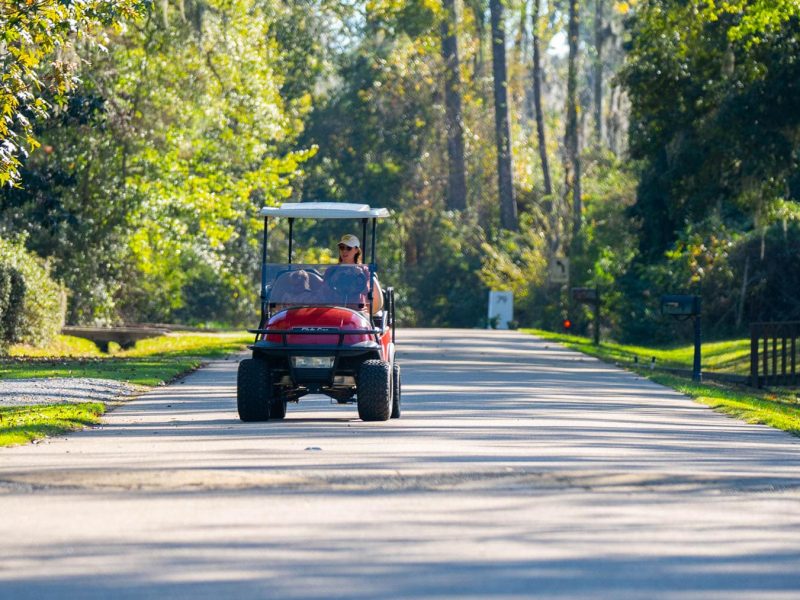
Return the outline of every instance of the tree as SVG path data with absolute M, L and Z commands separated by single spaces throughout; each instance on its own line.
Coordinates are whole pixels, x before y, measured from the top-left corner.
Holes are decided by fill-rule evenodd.
M 19 158 L 37 147 L 38 143 L 33 134 L 33 120 L 46 117 L 51 105 L 44 97 L 49 93 L 55 102 L 61 103 L 77 82 L 75 75 L 78 65 L 73 52 L 76 41 L 92 40 L 94 35 L 101 27 L 115 24 L 143 9 L 146 3 L 138 0 L 121 0 L 112 3 L 105 0 L 83 0 L 68 2 L 60 0 L 39 0 L 23 2 L 3 1 L 0 5 L 0 58 L 3 76 L 0 82 L 0 149 L 0 186 L 19 181 Z
M 505 229 L 514 231 L 518 229 L 517 210 L 513 189 L 511 143 L 509 121 L 505 37 L 504 13 L 502 0 L 490 0 L 492 39 L 493 77 L 494 100 L 495 106 L 495 125 L 497 156 L 498 180 L 498 187 L 500 204 L 501 226 Z
M 57 274 L 70 286 L 70 322 L 108 322 L 174 319 L 241 322 L 254 307 L 257 208 L 290 197 L 292 180 L 313 150 L 298 149 L 295 140 L 303 124 L 304 93 L 286 90 L 287 101 L 280 95 L 285 81 L 276 69 L 282 50 L 275 40 L 276 6 L 257 0 L 207 0 L 186 6 L 186 19 L 173 4 L 160 15 L 148 14 L 119 32 L 111 32 L 108 53 L 89 45 L 78 45 L 83 68 L 71 99 L 54 111 L 54 117 L 37 125 L 43 145 L 25 161 L 26 185 L 20 190 L 5 190 L 2 196 L 2 224 L 7 231 L 31 230 L 27 246 L 53 259 Z M 215 290 L 221 312 L 198 305 L 196 290 Z
M 595 0 L 594 29 L 594 45 L 593 80 L 594 135 L 595 144 L 599 146 L 603 144 L 603 102 L 604 88 L 603 84 L 604 78 L 604 46 L 607 39 L 611 34 L 610 27 L 605 23 L 604 14 L 605 0 Z
M 800 131 L 800 67 L 794 58 L 800 49 L 800 18 L 795 15 L 767 19 L 759 30 L 742 29 L 744 23 L 758 21 L 755 5 L 736 15 L 721 9 L 696 15 L 691 7 L 665 0 L 653 0 L 641 6 L 628 26 L 632 37 L 627 64 L 621 75 L 632 102 L 630 149 L 633 157 L 644 162 L 634 214 L 643 223 L 642 250 L 648 257 L 659 257 L 677 240 L 683 227 L 705 221 L 712 215 L 743 229 L 767 224 L 775 202 L 798 199 L 797 175 L 799 166 L 796 141 Z
M 573 240 L 577 239 L 581 228 L 582 214 L 581 181 L 581 168 L 579 152 L 579 128 L 577 108 L 578 104 L 578 57 L 579 35 L 579 11 L 578 0 L 569 0 L 568 40 L 569 48 L 568 61 L 567 94 L 565 141 L 565 192 L 572 195 L 572 228 Z
M 552 195 L 552 188 L 547 151 L 545 126 L 542 99 L 542 71 L 540 43 L 540 34 L 541 24 L 540 20 L 541 0 L 534 0 L 534 9 L 532 14 L 533 50 L 532 74 L 533 86 L 533 96 L 539 155 L 541 165 L 545 195 Z
M 477 40 L 477 46 L 474 58 L 473 69 L 473 77 L 477 80 L 481 79 L 484 74 L 484 51 L 483 42 L 485 35 L 486 24 L 485 15 L 487 4 L 487 0 L 464 0 L 465 5 L 469 8 L 472 14 L 475 26 L 475 36 Z
M 445 14 L 441 24 L 442 36 L 442 54 L 444 62 L 445 84 L 445 126 L 447 134 L 448 164 L 448 178 L 447 209 L 452 210 L 462 210 L 466 208 L 466 180 L 464 152 L 460 67 L 458 49 L 456 0 L 443 0 Z

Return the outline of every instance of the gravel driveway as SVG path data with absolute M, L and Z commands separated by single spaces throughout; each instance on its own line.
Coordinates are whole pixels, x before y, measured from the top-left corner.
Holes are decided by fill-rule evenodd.
M 0 406 L 17 406 L 41 404 L 96 402 L 102 402 L 106 404 L 140 393 L 145 388 L 129 383 L 111 380 L 88 378 L 35 378 L 31 379 L 16 379 L 0 380 Z

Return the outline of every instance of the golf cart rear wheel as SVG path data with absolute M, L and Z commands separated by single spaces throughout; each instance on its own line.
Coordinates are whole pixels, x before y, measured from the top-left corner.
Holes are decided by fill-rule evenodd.
M 364 421 L 385 421 L 389 419 L 392 411 L 392 377 L 391 366 L 386 362 L 378 360 L 365 360 L 359 370 L 357 390 L 357 402 L 359 417 Z
M 254 358 L 242 360 L 239 365 L 237 379 L 237 406 L 240 419 L 245 422 L 269 421 L 272 389 L 271 375 L 266 361 Z
M 393 382 L 392 383 L 392 405 L 391 418 L 395 419 L 401 417 L 401 381 L 400 366 L 394 363 L 392 371 Z

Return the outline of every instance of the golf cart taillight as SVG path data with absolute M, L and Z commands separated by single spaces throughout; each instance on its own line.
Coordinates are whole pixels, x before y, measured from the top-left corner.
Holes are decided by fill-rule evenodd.
M 331 369 L 335 358 L 331 356 L 296 356 L 291 358 L 294 369 L 295 368 Z

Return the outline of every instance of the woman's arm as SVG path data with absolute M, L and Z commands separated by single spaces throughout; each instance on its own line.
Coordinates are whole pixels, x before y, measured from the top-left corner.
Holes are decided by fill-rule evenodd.
M 383 307 L 383 293 L 377 278 L 377 276 L 373 275 L 373 288 L 372 311 L 374 313 L 380 311 Z

